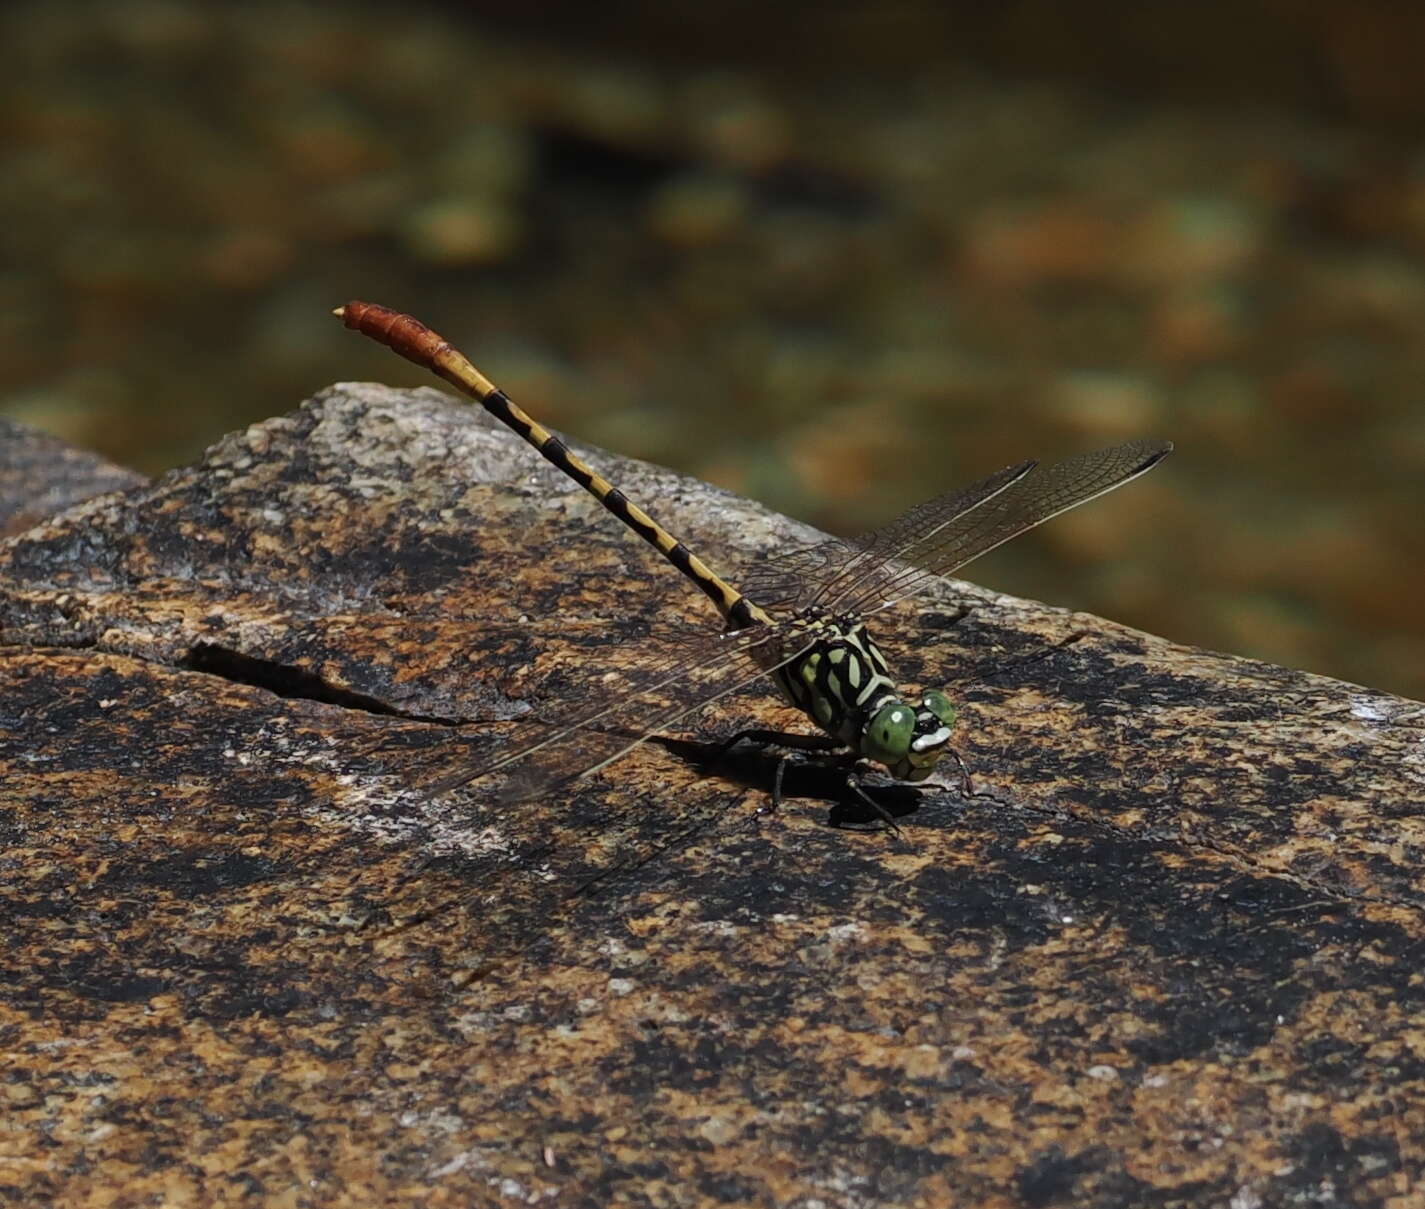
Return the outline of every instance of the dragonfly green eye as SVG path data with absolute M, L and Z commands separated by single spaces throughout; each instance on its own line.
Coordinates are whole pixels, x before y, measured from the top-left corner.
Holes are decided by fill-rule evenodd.
M 948 727 L 954 725 L 956 718 L 956 709 L 944 693 L 938 690 L 928 690 L 923 694 L 922 701 L 923 706 Z
M 885 706 L 874 715 L 866 729 L 863 740 L 863 754 L 872 760 L 889 765 L 904 759 L 915 731 L 915 715 L 913 710 L 903 703 L 894 703 Z

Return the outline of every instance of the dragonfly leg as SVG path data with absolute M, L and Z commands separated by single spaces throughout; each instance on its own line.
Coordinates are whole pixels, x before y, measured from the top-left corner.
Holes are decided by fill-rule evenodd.
M 786 769 L 790 758 L 784 755 L 779 758 L 774 776 L 771 802 L 770 813 L 775 814 L 779 812 L 783 799 L 783 785 Z
M 829 735 L 808 735 L 764 729 L 753 728 L 739 731 L 718 746 L 716 756 L 723 756 L 740 742 L 746 741 L 765 746 L 776 746 L 798 750 L 826 752 L 844 748 L 845 744 Z M 781 755 L 778 760 L 773 782 L 770 813 L 776 814 L 782 805 L 785 774 L 790 761 L 789 756 Z
M 973 786 L 968 769 L 963 759 L 956 750 L 948 747 L 944 749 L 955 762 L 960 772 L 961 792 L 963 797 L 970 797 L 974 796 Z
M 870 806 L 892 831 L 899 834 L 900 829 L 894 817 L 861 786 L 860 779 L 854 769 L 846 775 L 845 784 L 859 799 Z
M 737 732 L 719 746 L 716 754 L 723 755 L 740 742 L 746 741 L 765 746 L 778 746 L 797 750 L 816 751 L 831 751 L 841 749 L 846 746 L 843 742 L 829 735 L 819 734 L 812 735 L 753 728 Z

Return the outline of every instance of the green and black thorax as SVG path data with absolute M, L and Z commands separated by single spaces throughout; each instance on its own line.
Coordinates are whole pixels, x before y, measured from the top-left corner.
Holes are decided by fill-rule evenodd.
M 789 630 L 812 639 L 812 645 L 775 670 L 774 679 L 788 700 L 827 733 L 866 758 L 885 765 L 896 779 L 917 781 L 929 776 L 949 738 L 956 714 L 945 694 L 932 690 L 923 694 L 919 708 L 908 704 L 889 675 L 886 660 L 861 620 L 850 615 L 830 616 L 807 609 L 786 625 Z

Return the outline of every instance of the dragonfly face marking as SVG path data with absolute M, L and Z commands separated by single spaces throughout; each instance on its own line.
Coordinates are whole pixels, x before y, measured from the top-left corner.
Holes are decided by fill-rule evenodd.
M 888 524 L 852 540 L 832 539 L 764 559 L 737 587 L 720 577 L 690 549 L 577 456 L 560 437 L 540 426 L 441 337 L 410 316 L 372 304 L 353 301 L 335 312 L 347 325 L 449 381 L 602 503 L 609 512 L 647 542 L 717 606 L 726 628 L 632 674 L 620 695 L 579 700 L 538 729 L 483 758 L 458 755 L 421 784 L 435 794 L 519 763 L 518 799 L 577 780 L 609 765 L 653 734 L 767 676 L 832 739 L 748 732 L 761 741 L 812 749 L 841 744 L 906 781 L 924 780 L 947 749 L 956 713 L 943 692 L 928 689 L 914 705 L 890 679 L 886 660 L 859 620 L 905 598 L 1042 522 L 1116 488 L 1151 469 L 1173 448 L 1169 441 L 1134 441 L 1076 456 L 1042 470 L 1030 459 L 926 501 Z M 621 724 L 606 733 L 601 727 L 612 719 Z

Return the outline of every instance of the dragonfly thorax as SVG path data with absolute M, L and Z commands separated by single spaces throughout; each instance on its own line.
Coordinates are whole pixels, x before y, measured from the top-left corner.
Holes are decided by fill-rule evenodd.
M 898 780 L 919 781 L 930 775 L 950 738 L 956 712 L 946 696 L 937 690 L 927 690 L 917 705 L 906 699 L 889 676 L 886 661 L 862 623 L 852 618 L 802 617 L 801 624 L 818 637 L 810 647 L 776 673 L 776 679 L 788 699 L 828 733 L 869 759 L 881 764 Z

